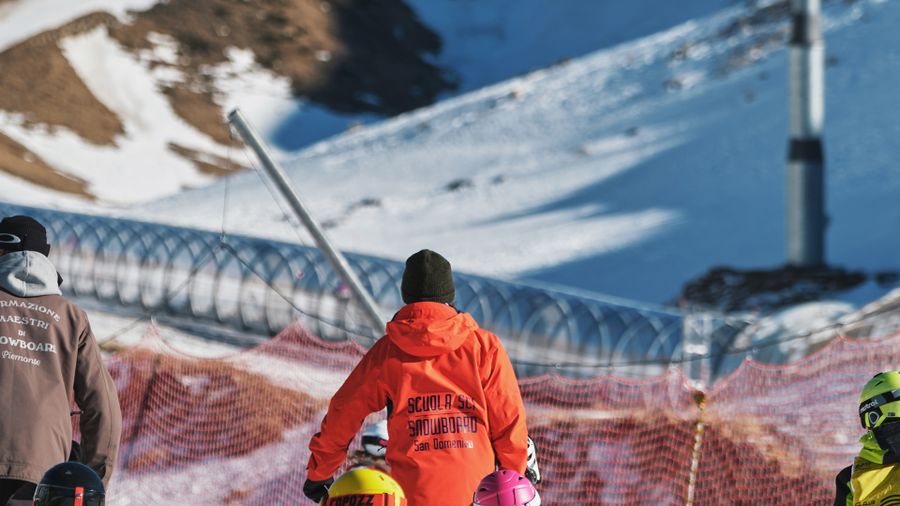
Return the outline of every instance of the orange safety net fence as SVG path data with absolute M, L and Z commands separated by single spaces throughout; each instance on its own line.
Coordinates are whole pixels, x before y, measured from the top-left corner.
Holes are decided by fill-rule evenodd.
M 680 370 L 673 369 L 669 374 L 643 381 L 627 381 L 610 375 L 588 380 L 571 380 L 555 375 L 547 375 L 520 381 L 527 411 L 529 432 L 536 444 L 542 476 L 541 492 L 543 504 L 566 504 L 673 505 L 684 504 L 686 487 L 688 482 L 696 419 L 698 412 L 692 391 Z
M 361 347 L 349 342 L 330 344 L 315 339 L 298 327 L 289 328 L 273 340 L 251 350 L 220 359 L 188 357 L 166 346 L 152 327 L 139 346 L 110 356 L 106 362 L 117 386 L 123 414 L 123 433 L 117 469 L 110 487 L 110 504 L 183 504 L 187 505 L 262 504 L 296 504 L 301 501 L 308 440 L 317 429 L 329 398 L 364 352 Z
M 681 504 L 823 504 L 832 498 L 834 474 L 853 459 L 859 434 L 855 397 L 862 384 L 878 370 L 897 367 L 897 340 L 869 341 L 840 339 L 813 356 L 788 366 L 770 367 L 748 362 L 704 397 L 694 390 L 678 368 L 651 379 L 631 380 L 610 376 L 574 380 L 552 374 L 521 380 L 530 433 L 536 442 L 544 481 L 539 487 L 544 504 L 676 505 Z M 109 504 L 238 505 L 308 504 L 302 493 L 309 439 L 317 430 L 330 398 L 365 351 L 355 343 L 324 343 L 295 324 L 270 341 L 254 349 L 217 359 L 189 357 L 168 347 L 152 326 L 140 345 L 107 357 L 107 365 L 118 387 L 124 420 L 119 462 L 108 493 Z M 359 448 L 358 438 L 350 447 L 350 455 Z
M 718 384 L 709 394 L 704 414 L 705 428 L 698 470 L 696 504 L 713 505 L 795 505 L 832 504 L 835 493 L 835 476 L 842 468 L 851 464 L 860 447 L 857 439 L 864 433 L 858 418 L 858 397 L 863 385 L 878 371 L 900 369 L 900 336 L 880 340 L 837 338 L 817 352 L 799 361 L 779 366 L 769 366 L 751 361 L 744 362 L 741 367 Z

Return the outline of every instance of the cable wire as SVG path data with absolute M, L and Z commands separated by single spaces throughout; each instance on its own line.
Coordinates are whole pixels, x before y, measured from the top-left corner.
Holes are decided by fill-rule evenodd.
M 306 239 L 300 234 L 301 224 L 296 221 L 292 213 L 288 212 L 280 194 L 272 187 L 272 183 L 267 178 L 262 175 L 262 171 L 245 148 L 243 152 L 250 166 L 267 189 L 270 195 L 280 210 L 284 219 L 291 228 L 297 237 L 299 244 L 304 245 L 308 245 Z
M 270 289 L 296 311 L 300 314 L 351 335 L 367 339 L 370 344 L 381 336 L 375 336 L 364 327 L 352 329 L 340 322 L 327 319 L 304 310 L 295 304 L 291 298 L 284 294 L 267 279 L 259 273 L 245 260 L 241 257 L 240 253 L 224 241 L 224 231 L 223 238 L 224 247 L 247 269 L 255 275 Z M 242 150 L 247 160 L 249 165 L 263 183 L 280 210 L 284 219 L 293 230 L 300 244 L 305 246 L 307 242 L 300 232 L 301 224 L 295 221 L 293 214 L 287 211 L 281 196 L 273 187 L 271 182 L 263 174 L 246 147 Z
M 325 318 L 307 311 L 301 308 L 294 303 L 293 299 L 274 286 L 271 282 L 259 273 L 255 269 L 249 262 L 242 258 L 239 252 L 226 242 L 223 244 L 223 248 L 231 253 L 238 262 L 259 279 L 270 289 L 296 311 L 302 315 L 346 333 L 369 340 L 370 344 L 376 341 L 382 336 L 375 336 L 365 327 L 351 328 L 343 323 Z

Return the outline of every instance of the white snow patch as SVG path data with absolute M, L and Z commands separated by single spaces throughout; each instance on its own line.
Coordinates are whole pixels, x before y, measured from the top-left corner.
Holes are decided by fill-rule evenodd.
M 0 201 L 25 205 L 51 208 L 62 207 L 69 209 L 76 209 L 89 206 L 83 199 L 44 188 L 0 171 Z
M 852 304 L 838 301 L 825 301 L 800 304 L 781 310 L 760 320 L 744 329 L 734 340 L 734 346 L 739 349 L 749 349 L 757 345 L 758 349 L 752 353 L 754 359 L 769 363 L 780 363 L 798 359 L 808 354 L 811 347 L 831 339 L 835 333 L 823 331 L 856 309 Z M 726 357 L 728 362 L 740 362 L 742 356 Z
M 296 471 L 298 462 L 304 462 L 310 453 L 306 448 L 310 439 L 318 429 L 318 420 L 306 423 L 284 432 L 280 440 L 259 448 L 245 455 L 222 458 L 209 458 L 175 468 L 161 471 L 143 471 L 135 473 L 120 469 L 113 475 L 107 499 L 109 503 L 125 506 L 135 506 L 155 503 L 162 504 L 177 504 L 180 498 L 191 497 L 190 504 L 198 506 L 215 506 L 230 503 L 247 492 L 264 492 L 266 483 Z M 133 441 L 134 447 L 151 449 L 157 446 L 151 441 Z M 188 440 L 189 434 L 178 434 Z M 141 458 L 140 453 L 133 458 Z
M 152 44 L 152 48 L 148 51 L 142 51 L 142 57 L 145 57 L 147 61 L 155 61 L 174 65 L 178 63 L 178 54 L 179 48 L 177 40 L 170 35 L 156 32 L 149 32 L 146 39 Z
M 91 182 L 90 191 L 103 202 L 118 203 L 146 200 L 179 191 L 185 187 L 201 185 L 211 181 L 210 177 L 200 174 L 192 164 L 168 150 L 169 142 L 176 142 L 186 147 L 224 155 L 225 149 L 182 121 L 160 93 L 150 72 L 107 35 L 105 28 L 101 27 L 90 32 L 61 42 L 64 53 L 93 94 L 121 119 L 125 127 L 125 135 L 117 137 L 115 146 L 93 146 L 66 129 L 58 128 L 52 133 L 23 127 L 20 115 L 0 114 L 6 133 L 46 160 L 50 165 Z
M 105 11 L 123 20 L 127 18 L 128 12 L 134 10 L 147 10 L 160 0 L 20 0 L 0 7 L 0 51 L 4 51 L 11 46 L 43 31 L 54 29 L 75 19 L 93 12 Z
M 226 50 L 227 62 L 200 70 L 215 78 L 216 86 L 223 96 L 220 100 L 226 113 L 238 108 L 251 124 L 263 135 L 268 136 L 286 114 L 304 103 L 292 97 L 290 79 L 276 74 L 257 65 L 253 51 L 231 47 Z
M 257 64 L 253 51 L 231 47 L 226 50 L 227 62 L 215 66 L 202 68 L 201 72 L 213 77 L 218 91 L 216 98 L 226 114 L 238 108 L 254 129 L 264 138 L 269 140 L 269 149 L 276 156 L 283 157 L 291 150 L 345 131 L 358 123 L 375 120 L 372 114 L 349 115 L 336 113 L 307 100 L 293 97 L 290 79 L 274 73 Z

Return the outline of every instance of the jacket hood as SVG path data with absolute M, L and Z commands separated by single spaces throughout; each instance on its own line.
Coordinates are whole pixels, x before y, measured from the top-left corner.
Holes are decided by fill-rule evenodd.
M 431 302 L 416 302 L 403 307 L 387 325 L 387 337 L 403 351 L 416 357 L 434 357 L 453 351 L 460 347 L 478 326 L 469 314 L 458 311 L 447 304 Z
M 19 297 L 32 297 L 55 294 L 62 295 L 58 283 L 58 275 L 55 268 L 48 258 L 38 252 L 28 250 L 24 251 L 10 252 L 0 256 L 0 289 Z

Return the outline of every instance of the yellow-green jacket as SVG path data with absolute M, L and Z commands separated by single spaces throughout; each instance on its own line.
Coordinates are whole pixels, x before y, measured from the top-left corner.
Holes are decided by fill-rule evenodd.
M 836 479 L 836 489 L 835 506 L 900 506 L 900 460 L 898 456 L 890 455 L 878 445 L 871 430 L 860 438 L 863 448 L 855 459 L 853 465 L 841 470 Z

